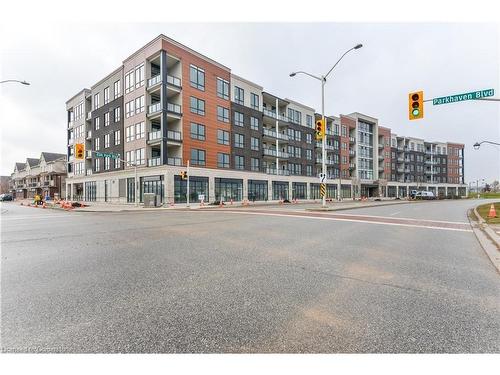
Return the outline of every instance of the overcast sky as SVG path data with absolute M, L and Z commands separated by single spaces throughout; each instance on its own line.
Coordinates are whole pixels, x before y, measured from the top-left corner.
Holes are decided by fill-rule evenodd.
M 500 98 L 499 28 L 492 24 L 453 24 L 325 23 L 171 24 L 88 24 L 66 25 L 45 23 L 27 27 L 23 24 L 2 29 L 1 57 L 0 79 L 26 79 L 31 85 L 2 84 L 0 93 L 1 159 L 1 175 L 12 173 L 15 162 L 39 156 L 42 151 L 66 153 L 66 124 L 65 101 L 84 87 L 88 88 L 120 65 L 124 58 L 162 33 L 227 66 L 236 74 L 263 86 L 265 90 L 278 96 L 290 98 L 320 110 L 320 82 L 304 77 L 289 78 L 288 73 L 298 69 L 317 74 L 326 73 L 344 51 L 361 42 L 364 47 L 347 55 L 334 71 L 326 86 L 326 114 L 331 115 L 346 114 L 356 111 L 378 118 L 380 125 L 390 127 L 395 134 L 413 136 L 435 141 L 451 141 L 465 144 L 466 182 L 485 177 L 489 181 L 500 178 L 500 148 L 484 144 L 478 152 L 471 147 L 478 140 L 500 141 L 500 102 L 467 102 L 435 106 L 426 102 L 424 120 L 410 122 L 407 118 L 407 92 L 423 89 L 425 98 L 442 96 L 490 88 L 495 88 L 495 97 Z

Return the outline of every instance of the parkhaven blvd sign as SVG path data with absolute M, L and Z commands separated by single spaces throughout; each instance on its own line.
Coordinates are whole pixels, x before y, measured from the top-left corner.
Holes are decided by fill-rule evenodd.
M 476 100 L 484 98 L 494 96 L 494 89 L 486 89 L 488 90 L 483 90 L 455 95 L 446 96 L 432 99 L 433 105 L 437 105 L 446 104 L 457 102 L 469 100 Z
M 94 152 L 95 157 L 100 158 L 104 158 L 119 159 L 120 157 L 120 155 L 119 154 L 111 153 L 98 152 Z

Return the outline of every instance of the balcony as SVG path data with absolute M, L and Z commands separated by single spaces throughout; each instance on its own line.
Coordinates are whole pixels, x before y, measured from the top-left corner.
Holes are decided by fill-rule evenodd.
M 270 118 L 281 120 L 279 121 L 289 122 L 289 120 L 286 116 L 282 115 L 276 115 L 276 113 L 275 111 L 271 111 L 265 108 L 262 109 L 263 113 L 265 116 L 272 117 Z
M 384 143 L 379 142 L 378 144 L 378 148 L 380 149 L 383 149 L 384 147 Z
M 182 165 L 182 159 L 177 157 L 169 157 L 167 160 L 167 164 L 169 165 L 180 166 Z
M 86 159 L 91 159 L 92 157 L 92 152 L 91 150 L 87 150 L 85 151 L 86 157 Z
M 152 167 L 161 165 L 161 158 L 159 157 L 156 157 L 148 159 L 148 167 Z
M 263 128 L 263 134 L 268 137 L 282 140 L 287 141 L 289 140 L 289 136 L 287 134 L 277 133 L 274 130 L 266 128 Z
M 91 112 L 87 112 L 87 115 L 86 120 L 89 121 L 93 118 L 92 117 Z
M 351 136 L 349 138 L 349 142 L 350 144 L 354 144 L 355 142 L 355 137 Z
M 162 82 L 162 79 L 160 74 L 148 79 L 147 84 L 148 89 Z
M 86 139 L 89 140 L 92 138 L 92 131 L 90 130 L 88 130 L 86 134 Z
M 353 155 L 354 157 L 356 153 L 354 149 L 350 149 L 349 151 L 349 155 L 352 157 Z
M 91 168 L 90 168 L 86 170 L 86 175 L 92 175 L 93 172 Z
M 402 157 L 398 157 L 397 160 L 397 162 L 402 163 L 404 162 L 404 158 Z
M 153 114 L 161 112 L 162 109 L 161 102 L 158 102 L 154 104 L 148 106 L 148 114 Z
M 332 165 L 337 164 L 339 163 L 335 163 L 334 160 L 326 158 L 328 159 L 325 160 L 325 164 L 328 165 Z M 322 164 L 322 158 L 316 158 L 316 164 Z
M 75 139 L 73 138 L 69 138 L 68 141 L 68 145 L 72 145 L 74 143 Z
M 69 128 L 73 127 L 74 123 L 74 121 L 69 121 L 68 124 L 68 128 Z
M 181 115 L 182 114 L 181 105 L 171 103 L 167 103 L 167 111 L 173 113 Z
M 174 76 L 168 75 L 167 76 L 167 84 L 169 84 L 176 87 L 180 88 L 182 87 L 181 80 L 180 78 Z
M 349 169 L 353 170 L 354 169 L 356 168 L 355 163 L 350 163 L 349 165 Z
M 402 173 L 404 173 L 405 169 L 401 167 L 398 167 L 397 170 L 397 172 Z
M 181 142 L 182 140 L 182 135 L 180 131 L 168 130 L 167 133 L 167 140 L 173 140 L 171 141 Z
M 158 141 L 162 139 L 162 132 L 163 131 L 160 130 L 156 131 L 148 132 L 148 140 L 149 142 L 154 141 Z
M 289 156 L 290 155 L 286 152 L 281 151 L 264 147 L 263 150 L 263 154 L 266 156 L 272 156 L 280 158 L 288 158 Z
M 384 158 L 385 158 L 383 154 L 378 154 L 378 160 L 384 160 Z
M 282 169 L 276 170 L 275 168 L 271 168 L 267 167 L 265 171 L 267 174 L 278 175 L 283 175 L 288 176 L 290 175 L 290 171 L 286 169 Z

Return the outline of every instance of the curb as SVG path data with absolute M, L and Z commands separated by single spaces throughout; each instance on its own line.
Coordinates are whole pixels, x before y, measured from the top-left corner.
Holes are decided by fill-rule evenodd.
M 493 242 L 500 251 L 500 238 L 493 229 L 491 229 L 484 219 L 479 215 L 477 211 L 477 207 L 476 206 L 473 210 L 475 215 L 479 222 L 479 226 L 488 236 Z
M 474 212 L 474 214 L 478 220 L 478 222 L 472 222 L 470 217 L 468 214 L 468 219 L 472 229 L 480 245 L 490 260 L 492 264 L 500 275 L 500 247 L 497 241 L 493 239 L 496 235 L 492 238 L 485 229 L 492 231 L 484 222 L 484 219 L 482 219 L 475 208 L 468 210 Z

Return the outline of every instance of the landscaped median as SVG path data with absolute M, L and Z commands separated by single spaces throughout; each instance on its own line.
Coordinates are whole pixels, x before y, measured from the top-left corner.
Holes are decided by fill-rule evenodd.
M 473 209 L 473 214 L 468 215 L 471 219 L 471 226 L 478 240 L 495 267 L 500 273 L 500 237 L 490 225 L 500 224 L 500 218 L 498 217 L 500 213 L 500 202 L 496 202 L 494 203 L 489 203 L 481 205 Z M 496 218 L 488 217 L 492 204 L 497 212 Z
M 492 203 L 484 204 L 477 207 L 476 210 L 479 215 L 486 223 L 487 224 L 500 224 L 500 202 L 493 203 L 493 204 L 497 214 L 497 217 L 492 218 L 488 217 L 491 207 Z

